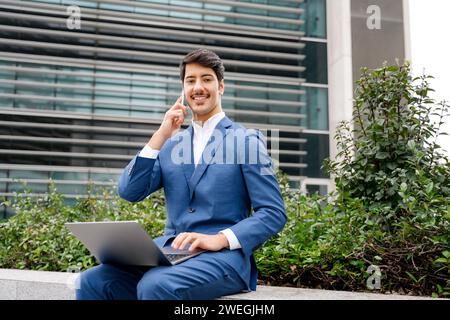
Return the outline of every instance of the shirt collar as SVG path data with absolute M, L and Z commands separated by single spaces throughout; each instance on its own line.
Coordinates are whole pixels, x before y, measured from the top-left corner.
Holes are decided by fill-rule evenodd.
M 194 135 L 201 132 L 205 132 L 213 130 L 221 120 L 225 117 L 225 113 L 223 111 L 214 115 L 204 122 L 202 127 L 199 123 L 196 123 L 193 119 L 192 122 L 193 127 L 194 131 Z

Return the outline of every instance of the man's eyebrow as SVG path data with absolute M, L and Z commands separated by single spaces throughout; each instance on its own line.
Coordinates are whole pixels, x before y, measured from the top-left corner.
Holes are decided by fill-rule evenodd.
M 213 77 L 213 74 L 202 74 L 201 77 L 204 77 L 209 76 Z M 195 78 L 195 76 L 187 76 L 185 77 L 186 79 L 191 78 Z

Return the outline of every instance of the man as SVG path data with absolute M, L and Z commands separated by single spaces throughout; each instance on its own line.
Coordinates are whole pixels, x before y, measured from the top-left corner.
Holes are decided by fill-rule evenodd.
M 253 256 L 253 251 L 282 228 L 286 221 L 285 207 L 276 178 L 271 169 L 271 162 L 260 134 L 253 130 L 248 130 L 230 120 L 222 111 L 221 98 L 224 92 L 224 67 L 219 57 L 209 50 L 199 49 L 188 54 L 180 64 L 182 86 L 193 116 L 192 124 L 186 130 L 179 132 L 188 110 L 181 102 L 182 97 L 167 111 L 161 125 L 138 155 L 127 166 L 119 180 L 119 195 L 130 202 L 140 201 L 163 186 L 165 192 L 167 211 L 167 218 L 164 235 L 154 240 L 160 247 L 171 246 L 176 249 L 203 249 L 208 251 L 177 265 L 148 268 L 103 264 L 88 270 L 81 275 L 80 288 L 77 292 L 77 299 L 212 299 L 246 290 L 256 290 L 257 270 Z M 251 155 L 257 149 L 257 158 Z M 254 212 L 250 216 L 251 206 Z

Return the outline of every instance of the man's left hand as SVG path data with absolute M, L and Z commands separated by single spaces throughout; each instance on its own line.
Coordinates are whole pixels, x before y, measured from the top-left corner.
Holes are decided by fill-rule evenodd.
M 186 232 L 178 235 L 173 241 L 171 246 L 175 249 L 183 250 L 190 243 L 189 251 L 193 251 L 198 248 L 211 251 L 217 251 L 230 246 L 226 237 L 223 233 L 219 233 L 215 235 L 209 235 L 198 233 L 190 233 Z

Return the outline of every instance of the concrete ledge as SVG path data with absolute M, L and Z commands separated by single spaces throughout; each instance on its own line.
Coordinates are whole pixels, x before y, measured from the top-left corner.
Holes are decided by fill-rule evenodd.
M 339 291 L 328 290 L 296 288 L 287 287 L 265 286 L 258 286 L 256 291 L 238 294 L 222 297 L 221 300 L 235 300 L 239 299 L 246 300 L 428 300 L 434 298 L 403 295 L 369 293 L 361 292 Z
M 0 269 L 0 300 L 75 300 L 75 285 L 78 274 L 59 272 L 38 271 L 7 269 Z M 246 293 L 242 293 L 223 297 L 219 300 L 420 300 L 431 299 L 433 298 L 401 295 L 388 295 L 372 293 L 360 293 L 354 292 L 296 288 L 284 287 L 262 286 L 258 286 L 257 291 Z
M 75 300 L 75 282 L 77 274 L 58 272 L 36 271 L 8 269 L 0 269 L 0 300 Z

